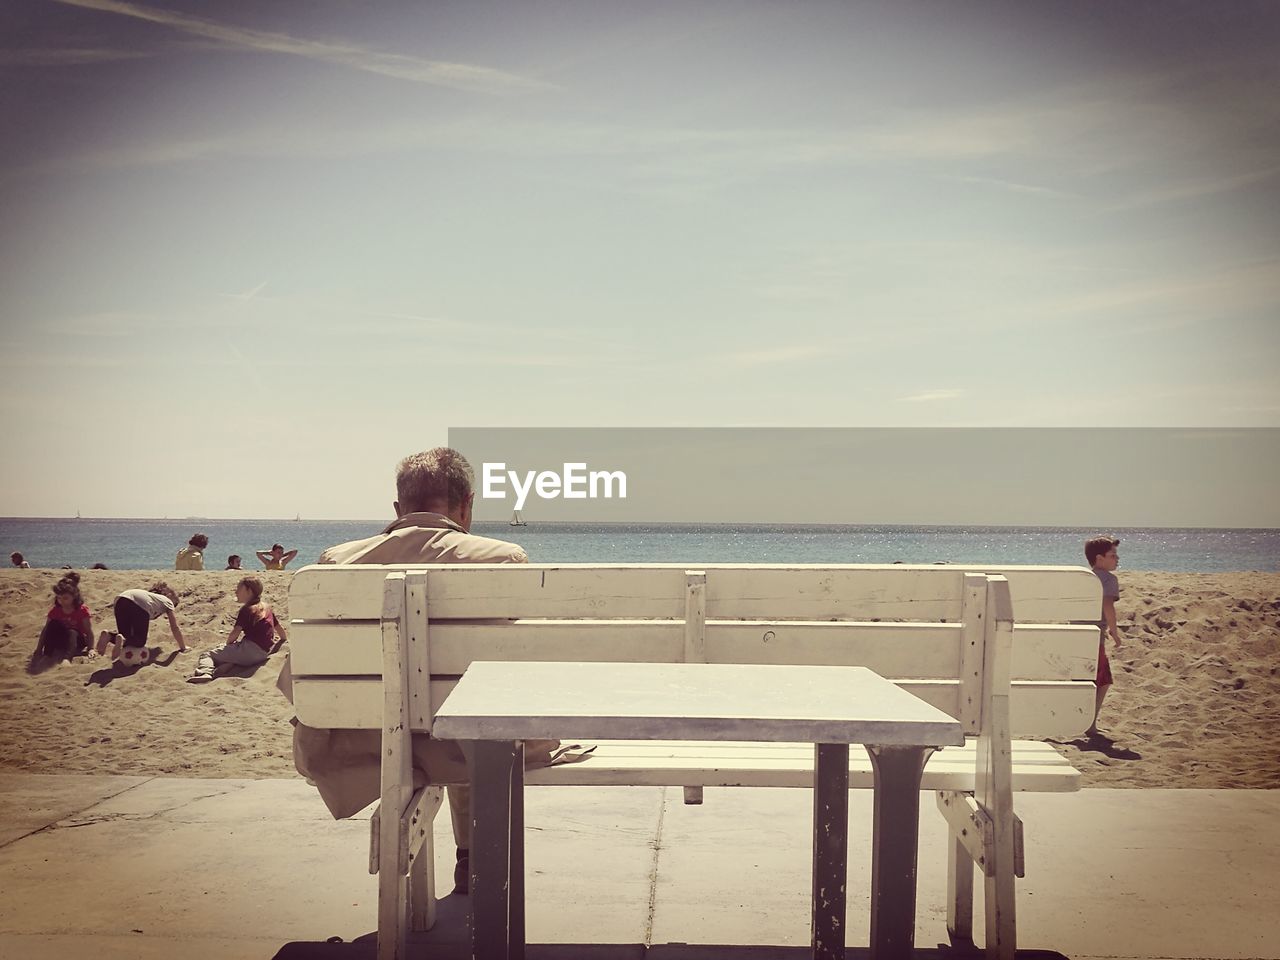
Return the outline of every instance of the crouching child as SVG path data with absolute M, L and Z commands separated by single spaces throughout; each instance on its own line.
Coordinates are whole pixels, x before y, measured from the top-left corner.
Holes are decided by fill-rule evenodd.
M 165 616 L 180 653 L 188 650 L 174 611 L 179 600 L 176 592 L 162 581 L 158 581 L 147 590 L 128 589 L 117 596 L 113 609 L 117 630 L 113 632 L 104 631 L 99 637 L 96 652 L 101 655 L 111 646 L 113 661 L 136 665 L 146 663 L 150 658 L 147 645 L 150 623 Z

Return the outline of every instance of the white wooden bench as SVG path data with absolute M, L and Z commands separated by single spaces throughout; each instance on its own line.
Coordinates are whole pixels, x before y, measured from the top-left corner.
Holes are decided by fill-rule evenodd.
M 926 767 L 920 789 L 933 790 L 952 833 L 948 869 L 948 930 L 958 944 L 972 941 L 973 865 L 984 871 L 985 948 L 989 957 L 1012 958 L 1016 942 L 1014 878 L 1024 874 L 1020 823 L 1013 811 L 1014 791 L 1076 791 L 1080 775 L 1053 747 L 1029 738 L 1066 738 L 1085 731 L 1093 717 L 1101 588 L 1094 574 L 1084 567 L 839 566 L 663 565 L 478 565 L 308 566 L 297 572 L 290 587 L 292 693 L 298 718 L 312 727 L 383 729 L 382 799 L 372 830 L 370 870 L 379 875 L 379 956 L 402 958 L 407 927 L 427 930 L 434 921 L 432 821 L 442 801 L 438 786 L 413 792 L 409 763 L 409 731 L 429 732 L 434 712 L 472 660 L 778 663 L 867 666 L 961 721 L 969 742 L 933 755 Z M 813 787 L 813 745 L 607 741 L 585 762 L 528 771 L 526 784 L 681 786 L 687 802 L 700 802 L 703 786 Z M 872 786 L 870 758 L 852 753 L 850 788 Z

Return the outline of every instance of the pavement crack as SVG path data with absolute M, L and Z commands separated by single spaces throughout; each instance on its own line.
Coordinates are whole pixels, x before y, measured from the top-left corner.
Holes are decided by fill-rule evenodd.
M 657 821 L 652 846 L 653 853 L 648 876 L 649 890 L 647 909 L 644 927 L 644 948 L 646 953 L 652 945 L 654 924 L 656 909 L 656 898 L 659 860 L 662 848 L 663 832 L 667 799 L 667 787 L 662 787 Z
M 10 840 L 0 843 L 0 849 L 13 845 L 29 837 L 54 829 L 58 829 L 58 824 L 75 816 L 74 812 L 68 817 L 64 817 L 23 834 Z M 113 794 L 95 799 L 85 810 L 116 798 L 134 789 L 144 786 L 157 778 L 149 777 L 141 782 L 127 786 Z

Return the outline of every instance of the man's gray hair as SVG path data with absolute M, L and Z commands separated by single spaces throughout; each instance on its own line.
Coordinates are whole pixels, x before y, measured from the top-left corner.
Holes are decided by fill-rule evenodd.
M 468 461 L 460 452 L 447 447 L 438 447 L 405 457 L 397 467 L 396 478 L 397 498 L 404 512 L 417 512 L 443 507 L 452 510 L 458 508 L 471 496 L 474 486 L 474 472 Z

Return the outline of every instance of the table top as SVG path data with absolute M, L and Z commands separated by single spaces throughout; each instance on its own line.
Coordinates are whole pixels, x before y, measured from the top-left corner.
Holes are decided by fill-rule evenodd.
M 955 719 L 865 667 L 694 663 L 474 662 L 438 710 L 433 721 L 433 736 L 457 740 L 517 740 L 538 738 L 726 740 L 945 746 L 965 743 L 961 725 Z

